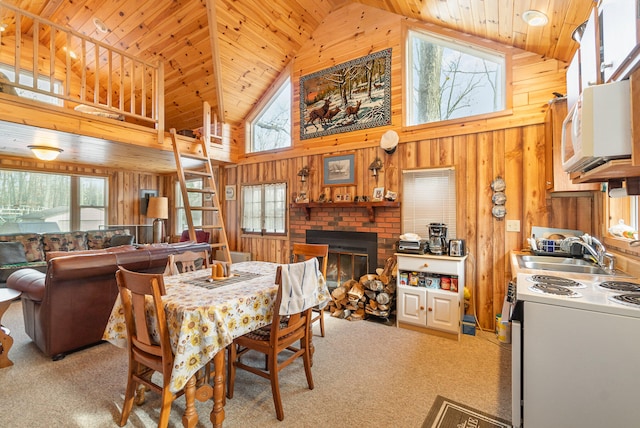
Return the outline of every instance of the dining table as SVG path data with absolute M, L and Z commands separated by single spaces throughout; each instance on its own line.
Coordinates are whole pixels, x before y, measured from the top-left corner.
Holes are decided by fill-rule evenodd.
M 174 360 L 169 389 L 174 393 L 184 388 L 186 402 L 182 422 L 185 427 L 194 427 L 199 420 L 195 407 L 195 400 L 204 401 L 213 398 L 213 407 L 209 417 L 214 427 L 221 427 L 224 420 L 225 366 L 225 349 L 235 338 L 270 324 L 272 318 L 278 287 L 275 280 L 278 263 L 255 261 L 232 263 L 229 278 L 212 278 L 212 269 L 204 269 L 173 275 L 164 275 L 166 294 L 162 296 Z M 121 347 L 127 347 L 127 331 L 122 303 L 118 295 L 104 332 L 103 339 Z M 320 272 L 314 305 L 325 306 L 331 298 L 324 278 Z M 214 363 L 213 386 L 206 384 L 196 386 L 196 376 L 212 359 Z

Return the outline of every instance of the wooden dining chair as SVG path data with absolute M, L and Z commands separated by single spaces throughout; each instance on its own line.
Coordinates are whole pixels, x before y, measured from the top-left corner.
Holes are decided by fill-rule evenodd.
M 228 348 L 228 384 L 227 395 L 229 399 L 233 398 L 236 368 L 245 370 L 270 380 L 273 399 L 276 410 L 277 419 L 281 421 L 285 418 L 279 386 L 279 372 L 297 358 L 302 357 L 309 390 L 314 388 L 311 367 L 310 340 L 311 308 L 285 316 L 279 315 L 279 310 L 282 300 L 282 266 L 278 266 L 276 274 L 276 282 L 278 289 L 272 322 L 269 328 L 262 328 L 236 338 Z M 242 362 L 241 357 L 252 350 L 264 354 L 267 358 L 267 368 L 259 368 Z M 278 355 L 287 351 L 288 357 L 282 361 L 278 361 Z M 299 348 L 293 345 L 299 341 Z
M 169 386 L 174 358 L 170 343 L 167 323 L 162 298 L 165 293 L 163 274 L 145 274 L 128 271 L 120 266 L 116 274 L 116 278 L 124 311 L 127 333 L 129 361 L 126 392 L 119 426 L 125 426 L 131 411 L 135 399 L 138 404 L 144 403 L 144 386 L 161 394 L 162 402 L 158 427 L 167 427 L 171 405 L 173 401 L 184 393 L 184 390 L 174 394 L 169 390 Z M 152 376 L 156 371 L 162 375 L 162 384 L 157 384 L 152 381 Z M 153 312 L 148 311 L 145 302 L 149 297 L 153 305 Z M 158 342 L 152 338 L 150 333 L 155 328 L 159 336 Z
M 294 243 L 292 254 L 292 262 L 297 262 L 307 260 L 313 257 L 319 258 L 320 269 L 326 281 L 326 275 L 328 259 L 328 245 L 322 244 L 308 244 Z M 318 320 L 320 325 L 321 336 L 325 338 L 324 312 L 324 308 L 314 307 L 313 310 L 313 316 L 311 321 L 312 325 Z
M 194 271 L 200 269 L 210 268 L 209 253 L 205 250 L 196 252 L 188 251 L 182 253 L 169 255 L 167 266 L 165 270 L 165 275 L 176 275 L 181 273 Z

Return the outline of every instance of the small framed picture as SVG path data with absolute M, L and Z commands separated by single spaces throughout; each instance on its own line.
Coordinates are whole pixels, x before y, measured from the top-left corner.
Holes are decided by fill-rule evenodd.
M 373 202 L 379 202 L 383 200 L 384 191 L 384 187 L 376 187 L 378 188 L 374 188 L 372 199 Z
M 343 185 L 342 186 L 355 184 L 355 153 L 348 153 L 341 155 L 325 155 L 323 158 L 323 186 Z
M 343 195 L 341 194 L 336 194 L 335 196 L 335 200 L 338 202 L 342 202 L 343 200 Z
M 234 185 L 226 185 L 225 188 L 225 200 L 229 201 L 236 200 L 236 186 Z
M 351 200 L 351 194 L 349 193 L 343 195 L 343 201 L 346 202 L 350 202 Z

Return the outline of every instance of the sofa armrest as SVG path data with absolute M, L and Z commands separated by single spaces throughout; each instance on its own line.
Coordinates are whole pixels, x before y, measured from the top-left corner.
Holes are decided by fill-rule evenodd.
M 23 292 L 22 296 L 34 301 L 41 302 L 44 296 L 45 290 L 45 284 L 46 274 L 30 268 L 24 268 L 12 273 L 7 279 L 7 287 L 13 289 Z

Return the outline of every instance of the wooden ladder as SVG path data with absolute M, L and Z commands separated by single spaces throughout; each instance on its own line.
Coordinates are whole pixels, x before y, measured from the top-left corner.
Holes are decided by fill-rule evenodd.
M 210 232 L 211 239 L 212 259 L 215 258 L 215 251 L 220 248 L 226 262 L 232 262 L 215 180 L 211 163 L 208 152 L 208 139 L 202 138 L 186 141 L 177 138 L 175 128 L 171 128 L 170 131 L 181 191 L 187 221 L 190 240 L 196 242 L 196 229 Z M 202 188 L 187 187 L 187 179 L 202 178 Z M 194 225 L 192 212 L 200 210 L 203 225 Z M 201 205 L 192 205 L 189 194 L 200 194 Z

